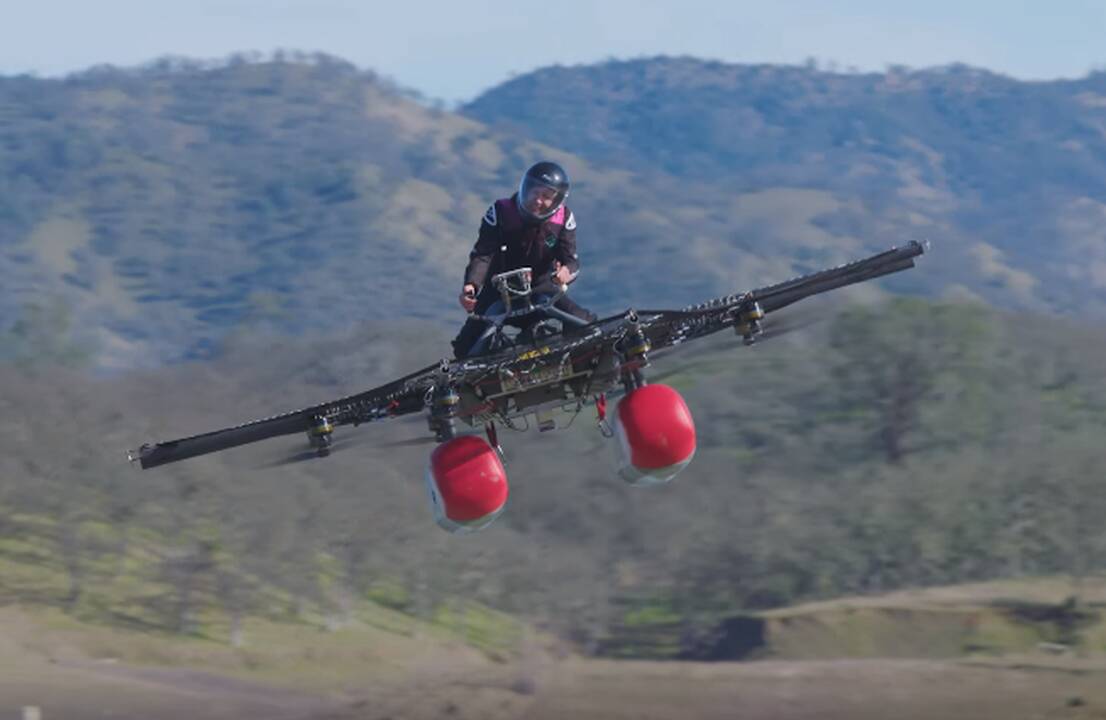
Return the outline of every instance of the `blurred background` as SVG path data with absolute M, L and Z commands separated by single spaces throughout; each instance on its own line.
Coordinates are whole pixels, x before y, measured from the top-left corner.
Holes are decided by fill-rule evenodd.
M 908 10 L 862 0 L 838 3 L 574 2 L 533 7 L 415 2 L 404 8 L 352 2 L 52 2 L 7 11 L 0 33 L 0 672 L 0 716 L 226 718 L 1106 717 L 1106 497 L 1103 474 L 1106 389 L 1106 8 L 1098 3 L 932 3 Z M 128 464 L 124 452 L 144 442 L 197 434 L 372 388 L 440 359 L 464 317 L 455 296 L 484 210 L 541 158 L 568 168 L 583 271 L 572 294 L 601 316 L 632 307 L 678 307 L 815 271 L 916 239 L 932 243 L 916 270 L 802 302 L 804 328 L 747 349 L 730 336 L 687 347 L 652 370 L 686 397 L 700 434 L 696 459 L 671 486 L 626 487 L 590 413 L 556 433 L 503 434 L 512 493 L 507 513 L 476 537 L 449 537 L 434 525 L 422 482 L 428 448 L 394 444 L 426 432 L 421 422 L 343 428 L 351 443 L 324 460 L 284 464 L 303 444 L 289 437 L 143 472 Z

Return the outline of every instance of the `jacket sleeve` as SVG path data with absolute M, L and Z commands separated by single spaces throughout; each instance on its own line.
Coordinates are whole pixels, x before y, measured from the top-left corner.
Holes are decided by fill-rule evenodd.
M 580 264 L 577 253 L 576 240 L 576 221 L 573 213 L 566 208 L 567 219 L 563 228 L 557 245 L 556 258 L 561 264 L 569 268 L 574 277 L 579 271 Z
M 475 284 L 478 294 L 486 280 L 491 265 L 497 252 L 500 248 L 500 235 L 495 212 L 494 203 L 486 213 L 481 223 L 477 241 L 469 256 L 469 261 L 465 270 L 463 284 Z

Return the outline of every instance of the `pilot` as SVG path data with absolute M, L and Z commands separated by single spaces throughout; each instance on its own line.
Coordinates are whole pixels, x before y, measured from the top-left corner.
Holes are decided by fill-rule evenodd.
M 470 254 L 459 299 L 461 306 L 469 313 L 483 314 L 498 298 L 498 293 L 488 280 L 494 275 L 524 267 L 532 268 L 534 294 L 558 292 L 555 285 L 566 285 L 574 281 L 579 271 L 579 263 L 576 251 L 576 220 L 565 202 L 570 186 L 568 175 L 561 166 L 544 160 L 531 166 L 523 176 L 517 192 L 509 198 L 499 199 L 489 207 L 482 220 L 477 241 Z M 452 344 L 456 358 L 463 358 L 485 329 L 485 323 L 470 316 Z M 564 295 L 554 305 L 561 310 L 590 323 L 597 317 Z

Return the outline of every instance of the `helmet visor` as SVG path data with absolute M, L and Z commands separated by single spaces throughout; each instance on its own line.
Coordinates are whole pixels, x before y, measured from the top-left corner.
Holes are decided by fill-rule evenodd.
M 528 175 L 520 182 L 519 195 L 519 205 L 524 212 L 536 218 L 545 219 L 551 216 L 563 205 L 567 192 Z

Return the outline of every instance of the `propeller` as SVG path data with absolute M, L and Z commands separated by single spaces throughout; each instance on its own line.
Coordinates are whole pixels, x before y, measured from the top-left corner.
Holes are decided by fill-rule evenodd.
M 257 469 L 269 469 L 323 458 L 337 450 L 361 444 L 354 436 L 345 436 L 339 439 L 333 439 L 329 447 L 329 452 L 321 456 L 314 447 L 305 447 L 291 454 L 277 460 L 257 466 Z
M 271 469 L 323 458 L 336 451 L 342 451 L 354 447 L 363 447 L 380 449 L 413 446 L 436 443 L 433 435 L 391 441 L 378 439 L 376 428 L 359 427 L 355 429 L 351 427 L 343 427 L 335 430 L 332 436 L 328 454 L 320 456 L 315 448 L 308 446 L 303 440 L 295 452 L 275 460 L 251 465 L 251 469 Z M 425 416 L 421 413 L 412 413 L 394 418 L 389 423 L 393 427 L 400 425 L 410 425 L 415 422 L 425 424 Z
M 757 337 L 758 341 L 762 339 L 769 339 L 789 334 L 824 321 L 837 312 L 828 302 L 819 307 L 799 305 L 787 310 L 778 311 L 770 315 L 763 322 L 763 332 Z
M 756 336 L 756 343 L 781 337 L 812 326 L 837 314 L 840 302 L 830 302 L 817 307 L 799 305 L 770 314 L 762 323 L 763 331 Z M 646 379 L 652 383 L 659 383 L 678 374 L 686 373 L 705 364 L 702 360 L 698 362 L 685 364 L 659 372 L 647 372 Z M 667 357 L 671 353 L 680 349 L 681 345 L 660 349 L 649 356 L 651 360 Z M 731 351 L 731 347 L 727 345 L 714 350 L 718 353 Z
M 437 444 L 438 440 L 434 436 L 428 435 L 427 436 L 417 437 L 391 441 L 385 441 L 372 443 L 372 447 L 377 448 L 411 447 L 432 444 Z
M 275 461 L 255 466 L 255 469 L 272 469 L 302 462 L 318 458 L 317 452 L 313 449 L 308 449 L 283 458 Z

